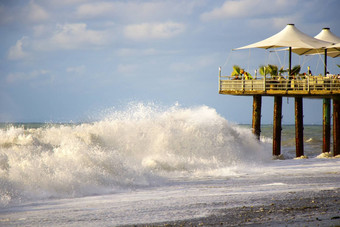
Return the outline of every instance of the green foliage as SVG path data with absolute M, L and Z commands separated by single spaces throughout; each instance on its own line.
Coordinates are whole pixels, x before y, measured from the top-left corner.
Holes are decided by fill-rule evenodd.
M 259 73 L 264 76 L 267 76 L 265 75 L 269 74 L 269 70 L 267 66 L 261 65 L 259 69 Z
M 269 72 L 270 75 L 273 76 L 278 76 L 278 67 L 275 65 L 268 64 Z
M 282 66 L 279 70 L 278 66 L 270 64 L 266 65 L 268 66 L 261 65 L 259 69 L 259 73 L 264 76 L 269 74 L 273 77 L 281 76 L 284 73 L 288 71 L 289 70 L 285 70 Z
M 300 65 L 295 65 L 291 70 L 291 75 L 298 75 L 300 73 L 301 67 Z
M 273 77 L 281 76 L 283 73 L 288 72 L 288 68 L 286 71 L 282 66 L 279 70 L 277 65 L 268 64 L 267 66 L 263 65 L 261 65 L 259 69 L 259 73 L 264 76 L 265 76 L 269 74 Z M 301 67 L 300 65 L 295 65 L 291 70 L 291 75 L 297 75 L 300 73 Z M 340 67 L 340 65 L 337 66 Z
M 288 71 L 283 69 L 285 68 L 281 67 L 279 71 L 279 76 L 280 76 L 284 73 Z
M 234 65 L 233 68 L 233 73 L 232 71 L 231 76 L 236 76 L 241 74 L 241 69 L 238 65 Z
M 268 74 L 270 74 L 272 76 L 278 76 L 280 71 L 281 74 L 283 69 L 284 68 L 279 69 L 281 70 L 279 71 L 277 66 L 275 65 L 268 64 L 267 66 L 261 65 L 259 69 L 259 73 L 264 76 Z

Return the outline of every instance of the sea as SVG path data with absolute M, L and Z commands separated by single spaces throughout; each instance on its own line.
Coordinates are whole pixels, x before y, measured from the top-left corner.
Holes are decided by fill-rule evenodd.
M 110 226 L 165 222 L 204 217 L 215 214 L 220 207 L 229 208 L 266 203 L 269 199 L 283 197 L 285 193 L 302 192 L 317 192 L 323 190 L 332 190 L 340 187 L 340 159 L 332 157 L 332 154 L 322 154 L 322 125 L 304 125 L 304 158 L 295 159 L 295 125 L 282 125 L 282 157 L 274 159 L 272 155 L 272 125 L 262 125 L 260 142 L 252 134 L 250 125 L 240 125 L 229 121 L 223 117 L 213 108 L 206 106 L 182 107 L 178 105 L 163 107 L 152 104 L 137 103 L 122 110 L 113 109 L 102 114 L 99 119 L 80 123 L 0 123 L 0 226 Z

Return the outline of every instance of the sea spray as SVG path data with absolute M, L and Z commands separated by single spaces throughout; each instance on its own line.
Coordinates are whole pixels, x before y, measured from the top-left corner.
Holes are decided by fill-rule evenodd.
M 270 149 L 267 143 L 257 141 L 249 129 L 243 128 L 230 123 L 218 114 L 214 109 L 204 106 L 189 108 L 183 108 L 177 105 L 169 108 L 162 108 L 158 106 L 137 103 L 122 111 L 114 110 L 97 122 L 72 125 L 46 125 L 42 127 L 31 129 L 11 126 L 0 130 L 0 203 L 4 205 L 23 199 L 38 199 L 54 197 L 68 197 L 110 193 L 122 190 L 166 183 L 179 176 L 192 177 L 210 176 L 208 174 L 232 174 L 235 169 L 258 163 L 265 160 L 270 160 Z

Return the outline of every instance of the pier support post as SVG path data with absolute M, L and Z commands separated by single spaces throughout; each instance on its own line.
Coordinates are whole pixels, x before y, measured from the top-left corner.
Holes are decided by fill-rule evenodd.
M 339 120 L 340 108 L 340 98 L 335 97 L 334 99 L 333 97 L 333 155 L 336 156 L 340 154 L 340 124 Z
M 281 129 L 282 111 L 282 96 L 274 96 L 274 105 L 273 124 L 273 155 L 276 156 L 280 155 L 281 153 L 281 133 L 282 127 Z
M 299 157 L 304 155 L 303 136 L 303 101 L 302 97 L 295 97 L 295 128 L 296 146 L 296 157 Z
M 322 151 L 323 153 L 328 152 L 330 152 L 330 142 L 331 130 L 331 126 L 330 117 L 331 119 L 330 112 L 331 111 L 330 108 L 331 108 L 330 104 L 330 100 L 329 98 L 325 98 L 324 100 L 323 98 L 323 151 Z
M 253 109 L 252 124 L 252 128 L 253 134 L 258 138 L 256 139 L 260 140 L 261 126 L 261 112 L 262 96 L 260 95 L 254 95 L 253 98 Z

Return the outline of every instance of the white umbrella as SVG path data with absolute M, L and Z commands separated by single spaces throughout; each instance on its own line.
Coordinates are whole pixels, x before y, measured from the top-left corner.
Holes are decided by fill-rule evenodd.
M 295 27 L 294 24 L 288 24 L 283 30 L 276 34 L 264 40 L 249 45 L 242 47 L 234 49 L 236 50 L 240 49 L 257 48 L 263 48 L 265 49 L 281 47 L 292 47 L 302 49 L 306 51 L 311 50 L 317 48 L 323 48 L 333 44 L 328 42 L 322 41 L 312 37 L 302 32 Z
M 334 57 L 332 58 L 339 57 L 340 55 L 340 43 L 339 43 L 332 45 L 328 47 L 327 48 L 327 56 Z
M 317 35 L 316 34 L 315 38 L 325 41 L 333 43 L 340 43 L 340 37 L 337 36 L 330 31 L 330 28 L 323 28 L 321 32 Z M 336 44 L 338 45 L 332 45 L 327 47 L 322 54 L 324 54 L 324 59 L 325 67 L 324 72 L 326 76 L 327 70 L 327 56 L 330 56 L 334 58 L 339 56 L 340 54 L 340 44 Z
M 321 49 L 333 44 L 328 42 L 322 41 L 307 35 L 299 30 L 292 24 L 288 24 L 285 28 L 278 33 L 264 40 L 242 47 L 236 49 L 261 48 L 266 48 L 264 49 L 283 47 L 289 47 L 289 77 L 291 74 L 291 56 L 292 48 L 300 48 L 304 51 L 307 52 L 314 49 Z M 300 136 L 303 126 L 301 125 L 302 121 L 301 116 L 297 114 L 296 116 L 298 124 L 297 133 Z M 281 130 L 281 120 L 273 120 L 277 123 L 274 123 L 275 127 L 275 131 Z M 274 107 L 277 103 L 277 111 L 281 111 L 278 103 L 282 102 L 282 98 L 279 102 L 279 98 L 274 100 Z M 296 99 L 296 109 L 302 107 L 302 98 L 301 101 Z M 300 149 L 300 145 L 304 142 L 300 142 L 302 143 L 297 144 L 297 150 Z M 275 113 L 275 106 L 274 111 Z
M 292 51 L 297 54 L 302 55 L 323 54 L 324 54 L 324 61 L 325 67 L 324 72 L 326 76 L 327 68 L 327 56 L 333 57 L 334 58 L 340 56 L 340 41 L 340 37 L 337 36 L 330 31 L 330 28 L 323 28 L 321 32 L 313 38 L 316 38 L 320 40 L 330 42 L 331 44 L 325 48 L 318 48 L 311 50 L 306 51 L 305 49 L 299 48 L 293 48 Z M 339 44 L 335 44 L 335 43 L 339 43 Z
M 315 38 L 325 41 L 333 43 L 340 43 L 340 37 L 337 36 L 330 31 L 330 28 L 323 28 L 321 32 L 317 35 L 313 38 Z
M 331 32 L 329 28 L 323 28 L 321 32 L 313 38 L 315 38 L 319 40 L 329 42 L 329 45 L 310 49 L 302 48 L 295 48 L 297 47 L 292 48 L 292 52 L 293 52 L 300 55 L 322 54 L 323 54 L 326 48 L 327 50 L 329 46 L 334 44 L 336 43 L 340 43 L 340 37 L 338 37 Z
M 334 43 L 339 43 L 339 44 L 333 45 L 330 46 L 325 49 L 323 53 L 324 55 L 324 73 L 326 76 L 327 72 L 327 56 L 336 57 L 340 55 L 340 41 L 340 37 L 337 37 L 336 35 L 331 32 L 329 28 L 323 28 L 321 32 L 317 35 L 316 34 L 315 38 L 326 41 Z M 330 136 L 330 99 L 324 99 L 323 110 L 323 116 L 324 134 L 325 132 L 324 136 L 324 146 L 329 147 L 330 145 L 330 137 L 325 138 L 327 134 Z M 324 150 L 325 152 L 329 152 L 329 150 Z M 326 145 L 326 141 L 328 141 L 327 144 L 329 145 Z
M 319 40 L 308 35 L 302 32 L 295 27 L 294 24 L 288 24 L 285 28 L 278 33 L 264 40 L 242 47 L 234 49 L 236 50 L 252 48 L 264 48 L 264 49 L 284 47 L 289 47 L 289 76 L 291 71 L 291 53 L 293 48 L 298 48 L 302 51 L 307 52 L 316 49 L 322 49 L 333 44 L 328 42 Z

